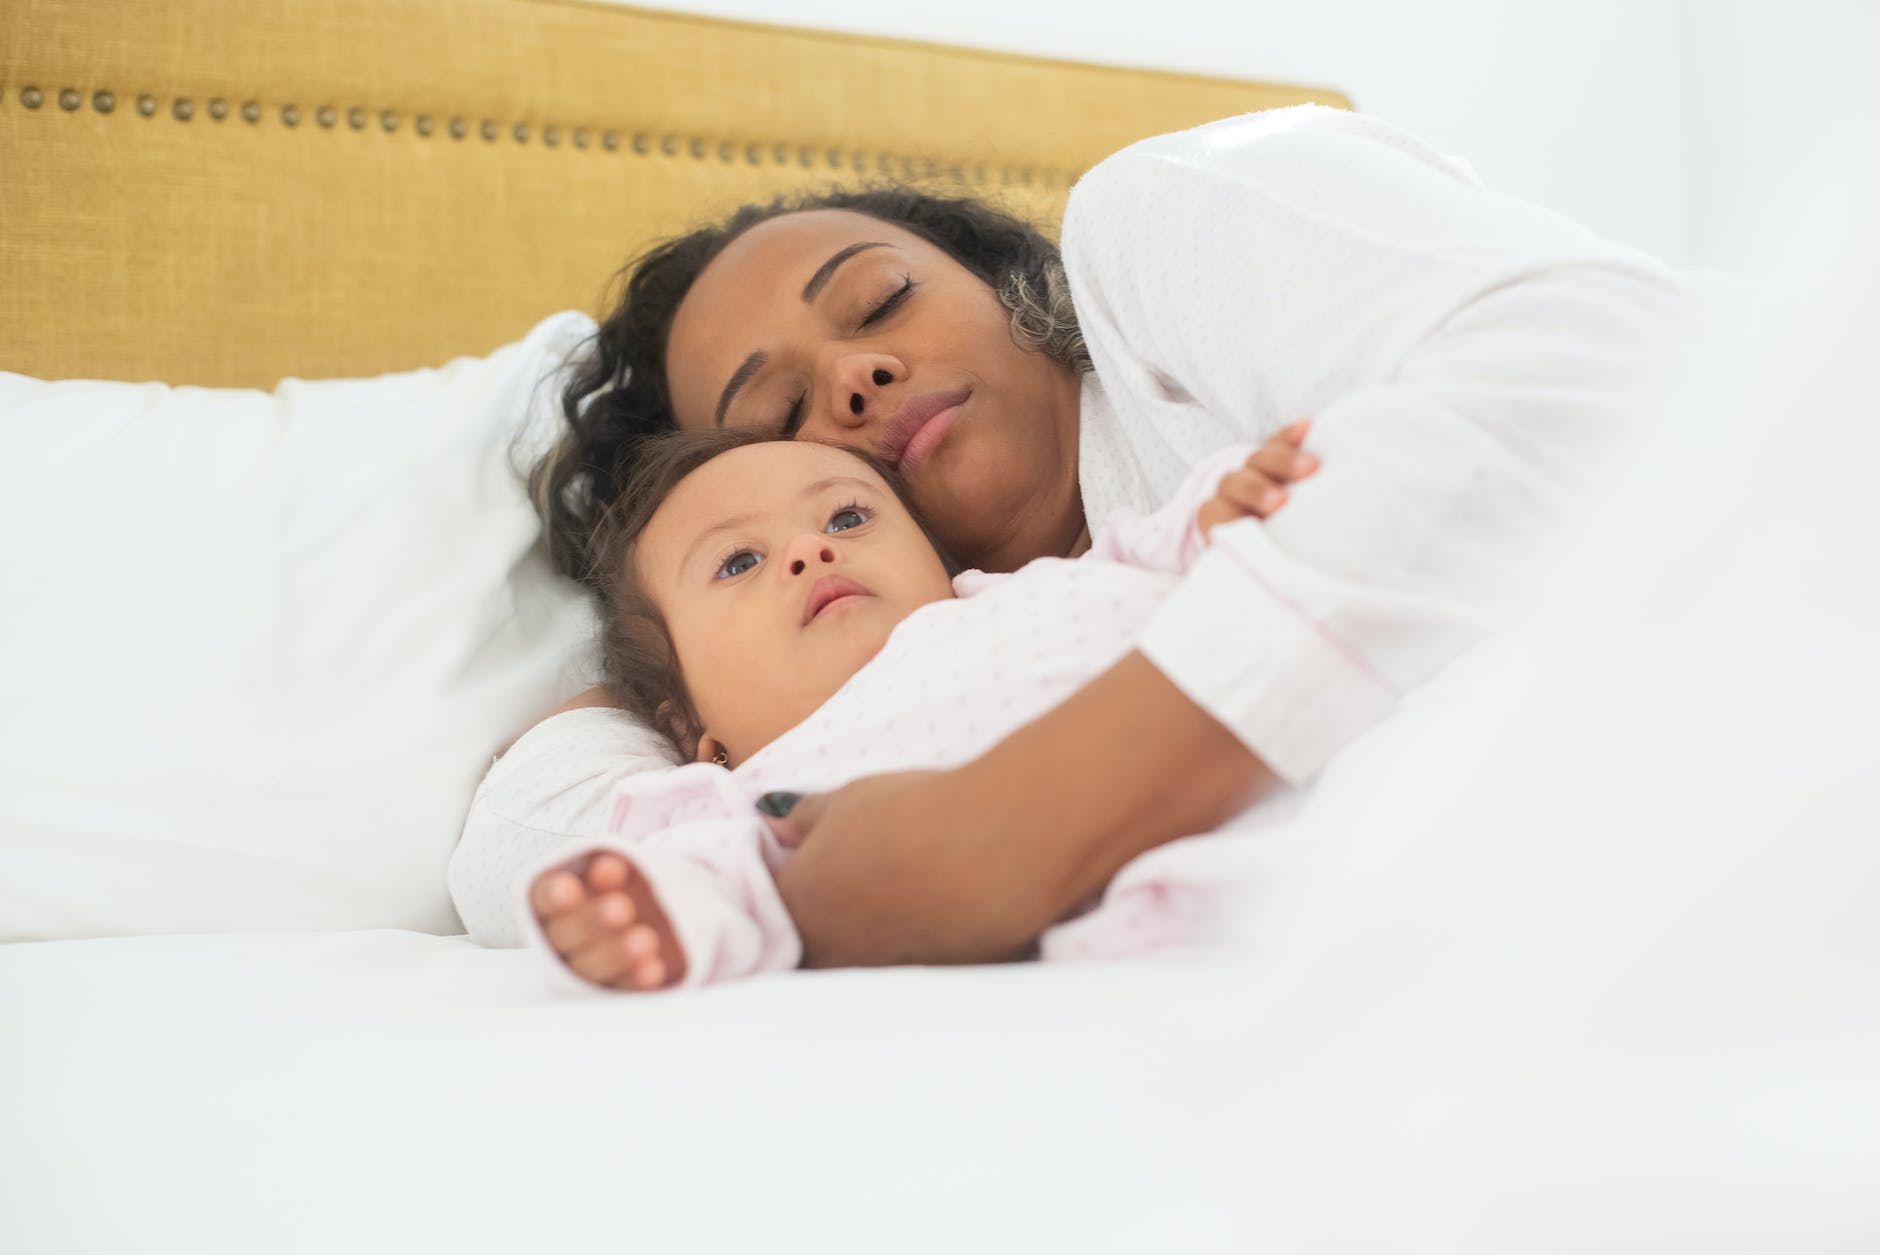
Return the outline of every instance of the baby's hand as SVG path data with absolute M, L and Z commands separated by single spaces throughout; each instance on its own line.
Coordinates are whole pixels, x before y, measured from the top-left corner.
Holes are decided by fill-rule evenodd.
M 1306 478 L 1319 468 L 1319 459 L 1301 448 L 1310 423 L 1303 420 L 1284 429 L 1248 458 L 1243 467 L 1224 476 L 1215 496 L 1198 510 L 1196 523 L 1204 538 L 1219 524 L 1247 517 L 1266 519 L 1285 504 L 1287 497 L 1285 485 Z
M 604 987 L 626 991 L 651 991 L 669 987 L 682 979 L 686 966 L 684 953 L 648 881 L 622 855 L 602 851 L 540 874 L 531 887 L 531 905 L 548 941 L 566 965 L 580 977 Z

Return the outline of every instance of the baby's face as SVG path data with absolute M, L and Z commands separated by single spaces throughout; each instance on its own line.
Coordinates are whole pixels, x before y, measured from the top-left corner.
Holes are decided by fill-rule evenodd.
M 898 498 L 871 468 L 841 449 L 814 443 L 779 441 L 731 449 L 687 476 L 660 506 L 639 540 L 635 556 L 641 581 L 665 618 L 685 680 L 708 737 L 724 746 L 733 764 L 742 761 L 812 713 L 881 649 L 893 628 L 918 607 L 954 595 L 944 564 Z

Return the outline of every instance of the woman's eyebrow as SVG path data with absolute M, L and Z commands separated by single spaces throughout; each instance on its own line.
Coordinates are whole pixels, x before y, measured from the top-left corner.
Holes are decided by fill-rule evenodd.
M 859 242 L 847 246 L 834 254 L 818 268 L 810 278 L 802 291 L 801 298 L 805 304 L 811 303 L 830 280 L 834 273 L 846 260 L 860 252 L 877 247 L 891 247 L 887 242 Z
M 888 242 L 858 242 L 840 249 L 828 259 L 812 274 L 801 293 L 801 299 L 806 304 L 812 303 L 843 263 L 860 252 L 877 247 L 893 247 Z M 765 352 L 757 351 L 747 356 L 729 379 L 719 398 L 714 414 L 714 427 L 722 427 L 730 403 L 738 390 L 761 369 L 767 360 Z

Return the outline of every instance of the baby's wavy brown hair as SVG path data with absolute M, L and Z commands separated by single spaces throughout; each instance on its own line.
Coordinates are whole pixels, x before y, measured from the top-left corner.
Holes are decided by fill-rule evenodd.
M 591 529 L 582 564 L 585 582 L 599 600 L 603 683 L 613 700 L 661 736 L 681 759 L 693 759 L 704 730 L 689 691 L 663 614 L 643 584 L 637 566 L 637 545 L 663 501 L 687 476 L 725 452 L 751 445 L 788 442 L 788 438 L 763 430 L 729 429 L 699 432 L 676 431 L 642 438 L 628 480 Z M 852 447 L 830 444 L 860 461 L 881 477 L 921 528 L 951 576 L 960 567 L 942 549 L 912 503 L 898 474 L 877 456 Z

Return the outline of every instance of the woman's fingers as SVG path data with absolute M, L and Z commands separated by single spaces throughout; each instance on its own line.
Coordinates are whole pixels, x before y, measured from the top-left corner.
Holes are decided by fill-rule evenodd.
M 1280 508 L 1285 502 L 1287 493 L 1279 481 L 1257 470 L 1243 468 L 1224 477 L 1217 491 L 1217 496 L 1245 513 L 1264 518 Z
M 1244 512 L 1218 496 L 1203 505 L 1198 512 L 1196 521 L 1198 529 L 1204 538 L 1209 537 L 1214 527 L 1240 517 L 1245 517 Z
M 1281 436 L 1263 446 L 1248 458 L 1246 469 L 1261 473 L 1280 483 L 1297 481 L 1313 473 L 1319 467 L 1319 459 Z

